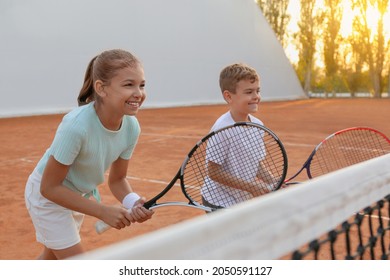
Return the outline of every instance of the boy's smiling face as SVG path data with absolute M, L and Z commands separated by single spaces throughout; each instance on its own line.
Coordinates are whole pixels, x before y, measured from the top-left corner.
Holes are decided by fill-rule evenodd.
M 231 113 L 235 121 L 250 121 L 247 116 L 251 113 L 254 113 L 258 111 L 258 106 L 261 98 L 260 93 L 260 84 L 259 80 L 249 79 L 243 79 L 238 82 L 234 93 L 229 91 L 225 90 L 223 94 L 226 101 L 229 104 Z

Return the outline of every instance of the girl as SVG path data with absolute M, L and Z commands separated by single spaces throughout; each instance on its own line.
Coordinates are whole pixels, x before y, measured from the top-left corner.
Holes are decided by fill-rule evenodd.
M 93 58 L 89 64 L 86 72 L 83 86 L 78 97 L 79 107 L 64 116 L 50 147 L 45 153 L 28 179 L 25 192 L 26 204 L 35 228 L 37 241 L 44 245 L 44 250 L 39 259 L 63 259 L 84 252 L 79 233 L 84 215 L 90 215 L 102 220 L 116 229 L 121 229 L 135 222 L 143 222 L 151 218 L 154 212 L 142 206 L 145 200 L 133 192 L 126 178 L 129 160 L 137 142 L 140 131 L 139 124 L 135 116 L 145 99 L 145 81 L 143 68 L 141 62 L 129 52 L 122 50 L 108 50 Z M 108 183 L 111 192 L 124 206 L 114 206 L 100 204 L 100 197 L 96 187 L 104 181 L 104 173 L 110 167 Z M 88 199 L 92 195 L 96 200 Z

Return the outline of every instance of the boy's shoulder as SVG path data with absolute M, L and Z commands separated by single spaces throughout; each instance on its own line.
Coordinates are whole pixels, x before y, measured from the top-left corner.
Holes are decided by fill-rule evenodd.
M 264 125 L 262 121 L 254 116 L 253 115 L 249 115 L 250 121 L 257 124 L 262 125 Z
M 211 129 L 211 131 L 215 131 L 219 129 L 223 128 L 230 125 L 233 125 L 235 122 L 232 117 L 230 111 L 228 111 L 219 117 L 214 124 Z M 249 115 L 249 118 L 251 122 L 261 125 L 264 125 L 262 121 L 254 116 L 253 115 Z
M 223 128 L 227 126 L 232 125 L 235 123 L 230 113 L 230 110 L 219 117 L 215 122 L 210 131 L 215 131 L 219 129 Z

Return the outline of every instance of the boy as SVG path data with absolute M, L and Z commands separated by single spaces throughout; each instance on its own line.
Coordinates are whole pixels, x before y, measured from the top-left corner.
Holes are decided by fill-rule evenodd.
M 206 159 L 209 176 L 205 178 L 205 183 L 202 188 L 203 204 L 210 207 L 224 208 L 260 195 L 270 192 L 272 188 L 266 189 L 255 183 L 260 180 L 270 185 L 273 183 L 272 179 L 272 175 L 267 172 L 262 167 L 261 161 L 264 155 L 255 159 L 260 163 L 251 170 L 239 170 L 242 165 L 239 161 L 245 161 L 244 155 L 257 156 L 250 151 L 257 147 L 252 147 L 240 144 L 235 146 L 233 141 L 226 149 L 226 153 L 212 153 L 212 146 L 208 147 L 207 152 Z M 262 121 L 250 114 L 257 112 L 261 98 L 260 93 L 260 81 L 259 76 L 255 69 L 241 63 L 227 66 L 221 71 L 220 75 L 219 82 L 223 97 L 229 107 L 229 111 L 219 117 L 210 130 L 215 131 L 238 122 L 252 122 L 263 126 Z M 217 175 L 223 173 L 223 177 Z

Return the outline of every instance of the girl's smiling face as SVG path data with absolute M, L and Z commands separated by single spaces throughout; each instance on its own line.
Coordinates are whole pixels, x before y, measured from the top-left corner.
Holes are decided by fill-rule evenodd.
M 102 94 L 98 94 L 102 97 L 104 105 L 109 107 L 114 113 L 122 115 L 136 115 L 139 109 L 146 97 L 144 72 L 142 66 L 138 63 L 133 67 L 128 67 L 118 70 L 108 85 L 102 85 Z

